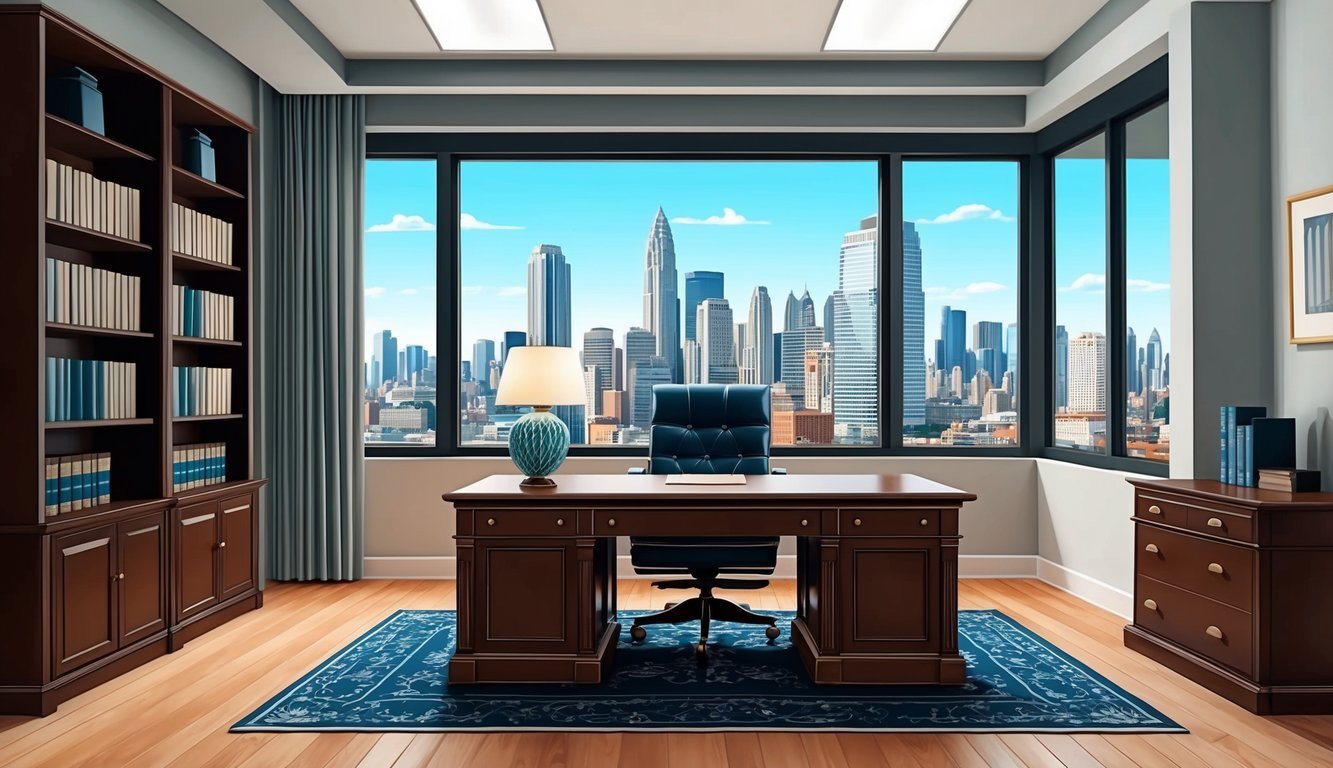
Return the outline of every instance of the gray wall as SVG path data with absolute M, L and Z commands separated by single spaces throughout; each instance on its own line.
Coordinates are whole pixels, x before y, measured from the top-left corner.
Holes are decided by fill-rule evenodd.
M 1297 419 L 1298 466 L 1323 470 L 1325 490 L 1333 489 L 1333 429 L 1328 410 L 1333 407 L 1333 344 L 1289 345 L 1287 244 L 1285 198 L 1297 193 L 1333 185 L 1333 88 L 1328 87 L 1333 71 L 1333 47 L 1328 43 L 1333 24 L 1333 3 L 1328 0 L 1274 0 L 1271 7 L 1272 73 L 1272 206 L 1271 265 L 1273 305 L 1273 328 L 1278 414 Z

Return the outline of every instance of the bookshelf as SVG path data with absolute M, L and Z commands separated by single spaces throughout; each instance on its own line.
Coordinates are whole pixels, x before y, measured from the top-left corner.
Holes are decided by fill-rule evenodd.
M 11 401 L 12 459 L 0 465 L 6 504 L 0 504 L 0 577 L 8 597 L 0 606 L 0 714 L 50 714 L 61 701 L 143 663 L 262 603 L 258 585 L 259 490 L 264 481 L 254 476 L 251 126 L 106 43 L 48 7 L 0 5 L 0 67 L 11 84 L 0 118 L 0 184 L 6 186 L 0 224 L 7 235 L 7 273 L 0 285 L 0 325 L 13 343 L 0 363 Z M 105 136 L 47 109 L 46 77 L 74 65 L 96 76 L 103 103 Z M 228 413 L 174 417 L 175 367 L 228 369 Z M 175 285 L 226 297 L 227 307 L 209 304 L 210 338 L 174 333 Z M 182 167 L 183 138 L 197 128 L 212 138 L 218 179 L 212 182 Z M 109 480 L 109 492 L 68 511 L 47 503 L 50 482 L 56 490 Z M 172 217 L 180 210 L 209 225 L 184 243 Z M 110 456 L 108 478 L 98 475 L 99 464 L 78 459 Z M 113 363 L 102 367 L 76 362 L 53 369 L 47 359 Z

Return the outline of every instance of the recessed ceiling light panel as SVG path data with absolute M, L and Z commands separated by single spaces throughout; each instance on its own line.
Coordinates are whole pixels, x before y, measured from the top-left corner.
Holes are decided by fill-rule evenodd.
M 554 49 L 538 0 L 413 0 L 443 51 L 550 51 Z
M 933 51 L 938 47 L 967 4 L 969 0 L 842 0 L 824 46 L 824 51 Z

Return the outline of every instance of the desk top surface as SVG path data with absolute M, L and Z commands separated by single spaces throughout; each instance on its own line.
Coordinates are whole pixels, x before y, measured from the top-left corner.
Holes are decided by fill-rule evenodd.
M 831 474 L 749 475 L 745 485 L 666 485 L 667 475 L 561 474 L 553 476 L 557 486 L 532 488 L 520 487 L 521 474 L 493 475 L 442 496 L 445 501 L 508 501 L 545 499 L 567 501 L 583 499 L 641 501 L 647 500 L 670 501 L 682 498 L 704 500 L 766 497 L 770 498 L 873 499 L 935 500 L 961 503 L 976 500 L 976 495 L 914 475 Z

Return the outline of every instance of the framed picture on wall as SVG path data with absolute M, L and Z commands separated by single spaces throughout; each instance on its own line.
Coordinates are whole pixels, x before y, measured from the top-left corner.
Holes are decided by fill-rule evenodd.
M 1333 342 L 1333 186 L 1292 196 L 1287 199 L 1287 215 L 1289 271 L 1290 342 L 1296 344 Z

